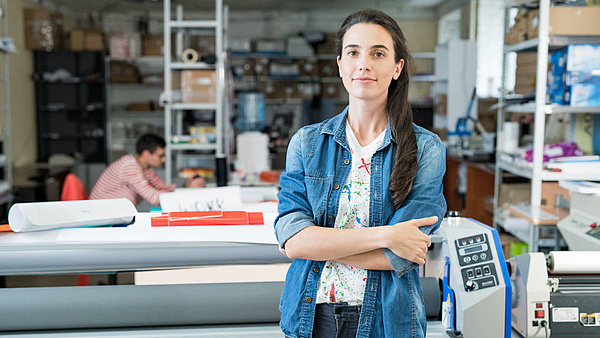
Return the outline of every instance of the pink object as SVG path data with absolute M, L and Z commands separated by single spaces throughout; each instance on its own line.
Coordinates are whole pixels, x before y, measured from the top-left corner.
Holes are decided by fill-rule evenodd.
M 547 162 L 551 159 L 563 157 L 580 156 L 584 155 L 583 151 L 578 147 L 576 143 L 572 142 L 563 142 L 559 143 L 551 144 L 544 145 L 543 150 L 543 162 Z M 522 153 L 522 156 L 526 161 L 531 162 L 533 161 L 533 149 L 529 149 Z

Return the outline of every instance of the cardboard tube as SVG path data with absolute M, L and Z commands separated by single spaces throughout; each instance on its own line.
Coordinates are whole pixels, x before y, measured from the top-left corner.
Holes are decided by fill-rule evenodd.
M 186 49 L 182 52 L 182 61 L 185 63 L 194 63 L 198 61 L 198 54 L 194 49 L 190 48 Z

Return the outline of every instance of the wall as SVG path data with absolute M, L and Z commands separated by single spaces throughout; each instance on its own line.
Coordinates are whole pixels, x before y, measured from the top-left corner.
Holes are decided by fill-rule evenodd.
M 33 61 L 33 53 L 25 48 L 25 42 L 23 8 L 35 7 L 28 2 L 20 0 L 18 1 L 8 1 L 7 15 L 9 27 L 7 35 L 13 38 L 18 54 L 9 56 L 10 75 L 9 73 L 11 113 L 11 154 L 14 167 L 36 162 L 37 158 L 37 135 L 35 103 L 35 86 L 31 78 L 34 70 Z M 73 17 L 64 16 L 65 32 L 74 27 L 75 21 Z

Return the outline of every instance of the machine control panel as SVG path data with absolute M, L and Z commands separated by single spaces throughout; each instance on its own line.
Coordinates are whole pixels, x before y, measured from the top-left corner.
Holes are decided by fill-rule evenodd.
M 458 260 L 461 267 L 464 266 L 479 264 L 483 262 L 490 261 L 493 259 L 492 253 L 490 249 L 489 240 L 486 234 L 479 234 L 471 236 L 457 239 L 455 242 Z
M 493 259 L 491 248 L 487 234 L 482 233 L 454 240 L 459 264 L 462 268 L 461 271 L 464 287 L 467 292 L 474 291 L 498 285 L 498 278 Z
M 595 222 L 588 226 L 589 229 L 591 229 L 587 231 L 587 234 L 595 238 L 600 240 L 600 226 L 598 226 L 596 222 Z
M 461 270 L 462 278 L 464 283 L 465 291 L 474 291 L 491 287 L 498 285 L 498 279 L 497 274 L 494 263 L 490 262 L 485 264 L 481 265 L 464 268 Z

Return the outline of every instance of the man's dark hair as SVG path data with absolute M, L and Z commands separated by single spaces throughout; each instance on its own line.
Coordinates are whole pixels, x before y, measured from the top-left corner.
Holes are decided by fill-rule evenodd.
M 151 134 L 145 134 L 140 137 L 136 143 L 136 153 L 141 155 L 147 149 L 150 153 L 154 153 L 158 148 L 165 148 L 166 144 L 165 140 L 161 137 L 157 135 Z

